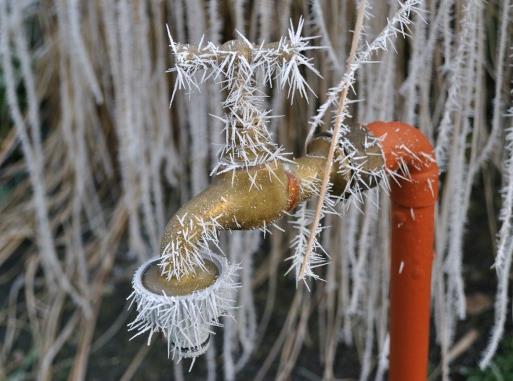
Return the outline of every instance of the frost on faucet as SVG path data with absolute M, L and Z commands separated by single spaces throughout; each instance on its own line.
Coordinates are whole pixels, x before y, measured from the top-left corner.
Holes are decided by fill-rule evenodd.
M 299 67 L 303 66 L 317 75 L 321 76 L 313 65 L 312 59 L 305 56 L 306 51 L 319 48 L 309 44 L 314 37 L 301 37 L 304 21 L 302 17 L 296 29 L 291 24 L 287 36 L 274 43 L 253 44 L 237 31 L 239 39 L 230 41 L 220 46 L 201 40 L 197 46 L 175 43 L 168 28 L 170 45 L 176 64 L 168 71 L 177 73 L 172 99 L 178 89 L 185 89 L 189 91 L 199 90 L 202 84 L 210 79 L 220 84 L 226 95 L 223 105 L 225 115 L 217 117 L 224 123 L 225 143 L 219 152 L 219 161 L 211 173 L 217 174 L 242 168 L 247 168 L 279 160 L 287 160 L 284 148 L 273 142 L 267 126 L 271 110 L 263 110 L 263 99 L 267 96 L 257 86 L 257 78 L 261 78 L 265 84 L 272 88 L 274 82 L 282 88 L 288 85 L 288 94 L 292 103 L 295 92 L 306 98 L 308 90 L 313 93 Z
M 136 273 L 133 279 L 133 292 L 130 297 L 137 307 L 137 317 L 128 327 L 137 335 L 148 333 L 148 344 L 154 333 L 162 332 L 168 343 L 168 354 L 174 358 L 194 358 L 206 352 L 213 327 L 221 325 L 221 317 L 230 315 L 236 304 L 237 275 L 238 265 L 229 263 L 224 257 L 212 253 L 211 246 L 218 246 L 217 231 L 221 229 L 260 229 L 264 231 L 288 210 L 296 205 L 297 191 L 291 200 L 289 193 L 295 178 L 286 169 L 284 163 L 294 164 L 282 147 L 273 141 L 267 125 L 271 111 L 263 108 L 265 94 L 257 86 L 257 77 L 271 87 L 275 83 L 282 88 L 288 86 L 288 94 L 292 103 L 296 91 L 304 98 L 311 89 L 299 69 L 302 65 L 319 76 L 310 59 L 305 55 L 306 51 L 319 48 L 310 45 L 311 38 L 301 37 L 304 21 L 301 17 L 296 30 L 291 24 L 288 35 L 275 43 L 255 45 L 238 32 L 238 39 L 219 46 L 201 40 L 197 46 L 174 42 L 169 32 L 170 45 L 175 65 L 168 71 L 177 73 L 171 103 L 178 88 L 196 92 L 205 81 L 210 79 L 220 84 L 225 95 L 223 116 L 216 116 L 224 122 L 225 143 L 219 152 L 219 160 L 212 173 L 216 178 L 213 185 L 182 207 L 170 221 L 162 237 L 160 257 L 146 262 Z M 257 202 L 261 204 L 257 213 L 247 207 Z
M 211 43 L 201 43 L 196 47 L 175 43 L 170 36 L 171 46 L 176 65 L 170 70 L 176 73 L 175 89 L 197 90 L 208 78 L 221 84 L 226 95 L 224 103 L 225 143 L 219 154 L 219 161 L 212 173 L 214 177 L 210 186 L 183 205 L 170 220 L 161 238 L 160 257 L 144 264 L 135 274 L 131 298 L 137 306 L 137 317 L 130 327 L 137 334 L 162 332 L 167 340 L 169 354 L 178 359 L 198 356 L 206 351 L 214 327 L 221 325 L 220 316 L 229 316 L 236 305 L 237 264 L 231 264 L 222 256 L 212 253 L 215 247 L 222 252 L 218 244 L 218 231 L 223 230 L 243 230 L 260 229 L 264 232 L 280 218 L 299 207 L 294 225 L 299 235 L 293 242 L 294 254 L 290 259 L 290 271 L 295 270 L 296 275 L 304 250 L 306 225 L 312 217 L 304 202 L 319 195 L 319 189 L 326 167 L 331 136 L 317 136 L 309 142 L 304 157 L 288 158 L 282 147 L 274 143 L 267 126 L 271 110 L 263 111 L 263 95 L 255 83 L 259 77 L 266 84 L 288 85 L 291 101 L 294 91 L 305 97 L 309 88 L 299 69 L 301 65 L 317 74 L 310 60 L 303 54 L 308 50 L 317 48 L 309 45 L 309 39 L 300 36 L 303 24 L 302 18 L 297 29 L 290 28 L 289 36 L 275 43 L 254 45 L 242 36 L 237 41 L 230 41 L 218 47 Z M 337 201 L 359 193 L 378 184 L 383 176 L 383 159 L 380 147 L 364 127 L 357 127 L 352 134 L 347 134 L 345 143 L 337 144 L 329 176 L 330 185 L 329 212 L 334 212 Z M 308 262 L 307 276 L 317 280 L 315 269 L 325 264 L 327 255 L 319 244 Z

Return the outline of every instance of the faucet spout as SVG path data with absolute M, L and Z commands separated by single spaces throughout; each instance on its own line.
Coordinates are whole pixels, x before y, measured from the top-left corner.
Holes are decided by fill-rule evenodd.
M 286 210 L 290 209 L 290 204 L 294 197 L 295 190 L 291 184 L 290 176 L 281 162 L 217 175 L 211 185 L 180 208 L 169 222 L 161 239 L 162 272 L 168 279 L 172 277 L 180 278 L 184 276 L 195 275 L 198 270 L 205 270 L 202 253 L 208 250 L 209 243 L 217 243 L 217 234 L 219 230 L 236 230 L 260 228 L 280 217 Z

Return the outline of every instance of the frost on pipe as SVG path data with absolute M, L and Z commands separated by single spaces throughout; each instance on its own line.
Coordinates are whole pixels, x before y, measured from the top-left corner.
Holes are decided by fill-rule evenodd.
M 213 331 L 213 327 L 222 325 L 220 321 L 222 316 L 231 316 L 231 311 L 235 308 L 238 283 L 237 274 L 238 266 L 228 263 L 227 259 L 207 251 L 203 254 L 207 269 L 201 277 L 195 277 L 188 280 L 167 279 L 161 276 L 159 264 L 160 258 L 154 258 L 144 263 L 135 273 L 132 284 L 134 290 L 129 297 L 132 301 L 131 306 L 135 303 L 137 311 L 137 316 L 129 325 L 129 330 L 137 332 L 133 337 L 146 333 L 148 334 L 148 346 L 154 333 L 162 332 L 168 344 L 168 356 L 180 360 L 184 358 L 194 358 L 206 352 L 209 344 L 209 338 Z

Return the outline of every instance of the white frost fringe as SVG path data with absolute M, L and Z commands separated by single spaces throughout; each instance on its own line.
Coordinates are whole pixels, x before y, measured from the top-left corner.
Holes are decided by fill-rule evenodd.
M 148 346 L 154 333 L 162 332 L 167 341 L 168 349 L 168 356 L 179 359 L 198 356 L 204 353 L 208 347 L 207 341 L 210 334 L 214 334 L 213 327 L 222 326 L 220 317 L 231 316 L 236 304 L 235 296 L 236 290 L 239 286 L 237 273 L 239 269 L 238 265 L 230 264 L 227 259 L 212 253 L 204 254 L 206 259 L 213 261 L 218 267 L 219 275 L 214 284 L 204 289 L 196 291 L 189 295 L 177 296 L 168 296 L 164 292 L 160 295 L 150 291 L 143 285 L 142 276 L 149 266 L 160 261 L 158 257 L 144 263 L 137 271 L 134 276 L 132 285 L 134 290 L 128 298 L 132 300 L 130 307 L 135 302 L 138 315 L 129 325 L 129 330 L 137 332 L 132 338 L 148 332 Z

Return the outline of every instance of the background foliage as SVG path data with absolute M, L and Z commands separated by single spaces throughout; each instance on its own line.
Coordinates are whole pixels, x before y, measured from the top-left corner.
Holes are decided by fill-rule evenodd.
M 235 28 L 256 42 L 277 40 L 301 14 L 306 18 L 305 36 L 319 35 L 317 43 L 327 49 L 310 53 L 323 78 L 304 72 L 317 97 L 296 98 L 290 107 L 286 90 L 268 89 L 267 105 L 278 117 L 270 124 L 276 140 L 291 152 L 302 153 L 310 119 L 342 77 L 357 6 L 351 1 L 288 0 L 284 1 L 120 0 L 0 0 L 0 284 L 0 379 L 124 379 L 285 379 L 382 378 L 387 368 L 388 198 L 377 190 L 369 192 L 360 211 L 351 207 L 342 218 L 328 217 L 323 223 L 331 227 L 321 237 L 331 256 L 329 265 L 318 271 L 325 282 L 316 282 L 309 292 L 284 275 L 292 233 L 286 222 L 269 237 L 256 232 L 238 232 L 222 237 L 226 254 L 243 266 L 237 321 L 227 320 L 207 355 L 189 374 L 166 358 L 163 343 L 157 340 L 150 350 L 142 338 L 129 342 L 124 325 L 130 317 L 125 301 L 130 291 L 130 277 L 140 262 L 158 254 L 158 240 L 168 217 L 184 202 L 207 185 L 222 135 L 220 122 L 208 114 L 221 115 L 220 89 L 212 84 L 198 92 L 178 93 L 169 109 L 174 77 L 165 70 L 172 65 L 165 28 L 166 22 L 177 41 L 197 43 L 202 36 L 218 44 L 235 37 Z M 451 366 L 456 380 L 462 365 L 487 364 L 494 353 L 506 323 L 509 279 L 513 241 L 511 223 L 513 192 L 511 125 L 511 9 L 510 0 L 426 0 L 418 5 L 408 37 L 389 40 L 389 49 L 359 67 L 351 105 L 353 123 L 395 119 L 414 124 L 433 140 L 442 168 L 442 190 L 437 222 L 437 255 L 433 284 L 432 378 L 449 379 Z M 400 5 L 397 1 L 369 1 L 363 47 L 381 33 Z M 508 380 L 507 355 L 502 354 L 494 362 Z M 318 132 L 332 127 L 329 112 Z M 495 311 L 489 311 L 490 297 L 496 297 Z M 485 296 L 476 303 L 477 291 Z

